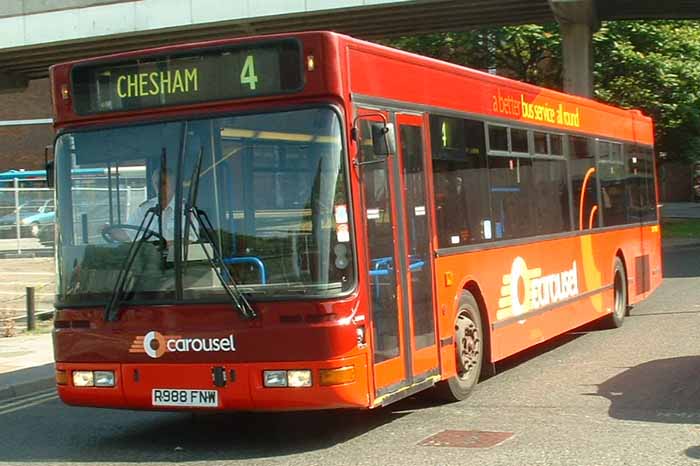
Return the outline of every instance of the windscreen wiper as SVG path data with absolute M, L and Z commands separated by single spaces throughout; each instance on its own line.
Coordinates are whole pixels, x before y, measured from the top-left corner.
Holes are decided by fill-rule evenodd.
M 163 234 L 162 218 L 163 206 L 163 196 L 162 183 L 163 177 L 167 176 L 166 157 L 165 147 L 161 155 L 161 163 L 160 180 L 158 188 L 157 201 L 156 205 L 147 210 L 135 234 L 134 239 L 131 244 L 125 261 L 119 273 L 109 301 L 105 308 L 105 321 L 117 321 L 119 317 L 118 309 L 124 296 L 128 277 L 134 262 L 143 244 L 153 236 L 158 236 L 160 245 L 161 253 L 167 248 Z M 157 217 L 158 233 L 156 234 L 149 228 Z
M 185 204 L 185 210 L 186 214 L 183 237 L 184 252 L 183 253 L 183 269 L 186 268 L 188 258 L 189 238 L 190 230 L 193 229 L 192 220 L 192 216 L 188 214 L 196 200 L 198 192 L 198 188 L 201 171 L 203 151 L 203 147 L 200 146 L 200 148 L 190 181 L 190 189 L 188 193 L 188 197 Z
M 201 246 L 208 261 L 231 301 L 244 318 L 249 319 L 257 318 L 257 314 L 244 294 L 238 287 L 230 273 L 216 244 L 213 226 L 205 211 L 199 209 L 196 205 L 202 161 L 203 148 L 201 146 L 190 182 L 190 190 L 185 206 L 185 222 L 183 243 L 185 248 L 183 257 L 186 265 L 188 253 L 190 228 L 192 229 L 197 237 L 197 241 Z M 192 224 L 195 217 L 204 234 L 200 234 L 200 229 Z M 212 244 L 212 254 L 207 250 L 205 242 Z M 203 235 L 206 242 L 201 241 Z

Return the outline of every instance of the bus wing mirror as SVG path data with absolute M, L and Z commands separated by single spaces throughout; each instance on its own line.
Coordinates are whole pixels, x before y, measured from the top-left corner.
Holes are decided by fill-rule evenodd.
M 46 146 L 44 151 L 45 159 L 45 163 L 46 179 L 47 187 L 53 188 L 55 184 L 54 182 L 55 178 L 55 169 L 53 153 L 53 146 Z M 49 160 L 49 154 L 51 154 L 51 160 Z
M 46 177 L 47 187 L 52 188 L 54 188 L 55 185 L 54 180 L 55 179 L 54 160 L 47 162 L 46 167 Z
M 380 156 L 387 156 L 395 153 L 396 149 L 395 134 L 393 123 L 371 122 L 371 129 L 373 150 L 375 155 Z

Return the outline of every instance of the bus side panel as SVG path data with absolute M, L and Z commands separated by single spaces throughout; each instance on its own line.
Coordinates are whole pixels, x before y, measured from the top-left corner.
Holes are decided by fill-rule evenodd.
M 525 119 L 520 111 L 504 111 L 499 108 L 499 98 L 508 98 L 520 103 L 520 101 L 547 103 L 555 109 L 559 104 L 574 106 L 581 111 L 581 124 L 574 129 L 603 136 L 629 140 L 634 140 L 634 127 L 627 111 L 568 95 L 509 80 L 426 58 L 417 57 L 387 49 L 380 49 L 356 42 L 349 45 L 350 92 L 363 95 L 450 109 L 493 117 L 504 118 L 567 130 L 572 128 L 560 124 Z M 638 135 L 638 142 L 651 143 L 643 138 L 646 134 Z
M 628 265 L 641 254 L 638 227 L 545 241 L 540 242 L 439 257 L 436 262 L 436 275 L 438 295 L 438 308 L 442 314 L 440 322 L 441 339 L 451 336 L 457 300 L 464 284 L 469 280 L 475 281 L 482 292 L 489 322 L 484 324 L 484 331 L 491 331 L 491 361 L 497 361 L 611 313 L 613 304 L 613 269 L 616 251 L 621 250 L 628 268 L 628 277 L 634 273 Z M 454 364 L 444 364 L 445 377 L 454 373 Z M 453 286 L 446 285 L 445 277 L 450 274 L 455 278 Z M 657 255 L 652 254 L 654 262 L 659 260 Z
M 646 225 L 640 228 L 643 230 L 641 247 L 636 250 L 634 255 L 627 260 L 628 274 L 628 300 L 629 304 L 635 304 L 641 301 L 650 295 L 661 283 L 663 279 L 662 268 L 661 229 L 660 225 Z

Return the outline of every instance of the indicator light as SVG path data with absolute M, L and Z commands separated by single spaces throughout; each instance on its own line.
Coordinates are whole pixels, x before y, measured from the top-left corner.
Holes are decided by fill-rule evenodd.
M 444 282 L 446 287 L 452 286 L 454 283 L 454 276 L 452 272 L 450 271 L 448 271 L 444 273 Z
M 70 98 L 70 94 L 69 89 L 67 84 L 63 84 L 61 87 L 61 96 L 63 100 L 67 100 Z
M 319 369 L 319 385 L 324 386 L 329 386 L 350 383 L 355 381 L 355 366 L 346 366 L 341 368 L 323 369 Z
M 315 60 L 313 55 L 308 55 L 306 60 L 307 64 L 307 70 L 310 72 L 314 71 L 315 67 Z
M 57 369 L 55 372 L 55 377 L 57 385 L 67 385 L 68 383 L 68 376 L 66 371 L 64 370 Z

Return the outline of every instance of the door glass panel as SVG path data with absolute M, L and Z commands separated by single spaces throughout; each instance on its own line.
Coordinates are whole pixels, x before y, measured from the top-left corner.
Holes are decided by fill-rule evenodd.
M 368 273 L 370 288 L 373 325 L 374 357 L 376 363 L 399 356 L 399 332 L 398 309 L 396 297 L 396 278 L 390 192 L 387 171 L 388 160 L 383 161 L 374 153 L 370 137 L 371 133 L 370 121 L 361 119 L 360 161 L 369 163 L 361 165 L 361 182 L 363 195 L 367 245 L 370 266 Z
M 423 157 L 423 148 L 420 127 L 402 125 L 400 129 L 401 149 L 403 160 L 403 172 L 405 187 L 407 213 L 406 218 L 409 241 L 408 261 L 411 284 L 411 295 L 414 341 L 417 349 L 433 345 L 435 340 L 432 294 L 428 213 L 426 202 L 425 179 Z

